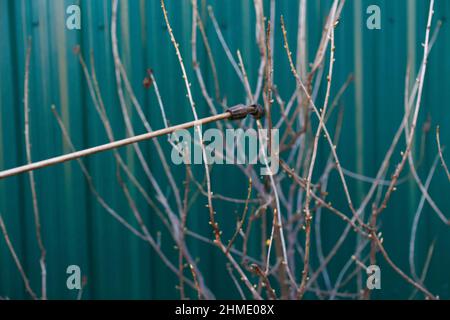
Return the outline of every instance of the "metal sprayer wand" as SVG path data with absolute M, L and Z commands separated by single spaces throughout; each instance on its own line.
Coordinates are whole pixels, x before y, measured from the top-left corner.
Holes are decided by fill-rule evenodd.
M 172 133 L 176 131 L 226 119 L 232 120 L 243 119 L 249 114 L 258 119 L 262 117 L 264 112 L 260 105 L 250 105 L 248 106 L 240 104 L 229 108 L 224 113 L 177 125 L 135 136 L 94 147 L 56 157 L 41 161 L 28 164 L 0 172 L 0 180 L 27 172 L 54 165 L 81 158 L 105 151 L 144 141 Z

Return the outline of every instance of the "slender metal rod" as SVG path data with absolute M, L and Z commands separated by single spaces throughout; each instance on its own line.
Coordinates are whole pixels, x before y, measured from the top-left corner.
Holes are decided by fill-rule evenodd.
M 85 157 L 98 153 L 118 148 L 132 144 L 148 140 L 160 136 L 172 133 L 178 130 L 187 129 L 196 126 L 227 119 L 233 118 L 233 113 L 230 109 L 229 111 L 216 115 L 185 123 L 136 136 L 131 137 L 105 144 L 60 156 L 37 162 L 21 166 L 0 172 L 0 180 L 9 177 L 50 166 Z

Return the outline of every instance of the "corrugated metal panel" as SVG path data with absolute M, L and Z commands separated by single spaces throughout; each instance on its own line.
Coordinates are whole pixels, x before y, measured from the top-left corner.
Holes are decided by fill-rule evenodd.
M 106 142 L 107 138 L 94 108 L 79 64 L 71 49 L 79 44 L 86 59 L 93 50 L 100 87 L 117 139 L 126 135 L 117 96 L 110 37 L 111 1 L 27 0 L 0 0 L 0 168 L 8 168 L 25 163 L 23 116 L 23 77 L 27 36 L 33 37 L 30 86 L 31 132 L 34 159 L 42 159 L 68 151 L 49 106 L 55 103 L 77 149 Z M 417 68 L 422 55 L 420 44 L 424 36 L 428 1 L 349 0 L 345 6 L 340 25 L 336 32 L 336 65 L 334 77 L 336 83 L 343 83 L 350 73 L 355 73 L 355 83 L 345 96 L 345 123 L 339 152 L 344 167 L 370 176 L 375 175 L 403 114 L 404 78 L 408 60 Z M 48 293 L 50 298 L 74 298 L 76 294 L 66 289 L 66 266 L 78 264 L 89 281 L 84 298 L 177 298 L 176 279 L 147 245 L 132 235 L 105 213 L 92 196 L 76 162 L 36 172 L 44 240 L 48 254 Z M 121 0 L 118 31 L 121 55 L 133 86 L 151 124 L 155 129 L 163 126 L 154 94 L 141 86 L 147 68 L 152 68 L 157 79 L 170 122 L 177 123 L 193 119 L 184 92 L 178 63 L 164 23 L 159 0 Z M 200 1 L 203 16 L 219 70 L 221 90 L 230 104 L 240 102 L 245 94 L 219 43 L 206 13 L 206 5 L 212 5 L 231 51 L 241 50 L 252 85 L 256 81 L 259 62 L 257 47 L 254 41 L 254 13 L 252 1 Z M 15 246 L 34 287 L 39 288 L 39 254 L 35 239 L 30 190 L 26 175 L 0 182 L 0 208 Z M 447 105 L 450 100 L 450 30 L 445 22 L 431 57 L 424 95 L 422 121 L 430 114 L 432 126 L 441 125 L 442 144 L 449 144 L 450 118 Z M 422 266 L 428 246 L 436 239 L 435 253 L 426 283 L 431 290 L 445 298 L 450 298 L 449 278 L 450 258 L 448 254 L 449 232 L 426 204 L 417 242 L 418 265 Z M 417 187 L 412 183 L 410 187 L 399 190 L 383 217 L 383 235 L 392 257 L 404 270 L 408 268 L 408 245 L 413 214 L 419 202 Z M 100 194 L 128 220 L 134 219 L 115 179 L 115 163 L 109 153 L 85 159 Z M 208 108 L 201 97 L 190 63 L 191 10 L 190 1 L 167 1 L 170 19 L 188 69 L 200 115 L 208 115 Z M 192 241 L 193 255 L 199 257 L 201 270 L 222 270 L 218 272 L 205 272 L 207 282 L 218 297 L 238 297 L 235 289 L 219 275 L 225 272 L 224 261 L 215 248 Z M 26 298 L 22 282 L 2 239 L 0 243 L 0 296 Z M 275 81 L 282 96 L 287 97 L 295 86 L 284 53 L 279 23 L 275 27 Z M 308 49 L 310 58 L 317 47 L 326 14 L 332 1 L 308 1 Z M 214 190 L 245 195 L 245 181 L 236 170 L 228 167 L 214 172 Z M 383 289 L 379 297 L 395 298 L 408 296 L 411 288 L 387 267 L 383 271 Z M 298 9 L 297 1 L 276 1 L 277 13 L 285 16 L 291 44 L 295 43 Z M 443 213 L 450 210 L 449 183 L 439 169 L 430 189 Z M 82 31 L 70 31 L 65 28 L 65 8 L 74 3 L 80 4 L 82 11 Z M 190 226 L 205 235 L 210 235 L 206 211 L 200 200 L 190 215 Z M 382 31 L 372 31 L 365 27 L 365 9 L 372 4 L 380 5 L 382 12 Z M 425 176 L 437 152 L 433 131 L 425 137 L 426 145 L 419 173 Z M 323 244 L 327 253 L 338 237 L 335 220 L 323 216 L 323 229 L 329 236 Z M 165 181 L 153 146 L 142 144 L 145 154 L 161 181 Z M 140 197 L 133 191 L 154 234 L 162 228 Z M 144 175 L 131 148 L 120 151 L 139 177 Z M 436 0 L 436 17 L 445 20 L 450 13 L 450 2 Z M 207 56 L 201 47 L 199 59 L 209 86 L 213 88 Z M 336 259 L 330 266 L 330 274 L 335 277 L 348 257 Z M 361 198 L 368 185 L 351 184 L 351 192 Z M 223 228 L 232 230 L 235 221 L 233 217 L 223 221 Z M 183 181 L 184 169 L 174 168 L 178 183 Z M 336 195 L 335 201 L 344 205 L 339 188 L 332 189 Z M 224 205 L 218 209 L 223 212 L 233 212 L 237 206 Z M 354 242 L 348 242 L 342 252 L 353 253 Z M 145 131 L 133 114 L 137 132 Z M 143 182 L 146 189 L 152 192 L 149 183 Z M 417 158 L 421 150 L 415 149 Z

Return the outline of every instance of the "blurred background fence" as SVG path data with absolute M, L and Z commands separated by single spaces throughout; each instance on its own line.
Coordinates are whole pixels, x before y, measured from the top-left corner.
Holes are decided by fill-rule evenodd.
M 51 109 L 53 103 L 59 111 L 77 149 L 106 143 L 107 137 L 93 106 L 83 74 L 73 48 L 78 44 L 87 61 L 91 50 L 95 56 L 97 74 L 107 110 L 118 138 L 126 135 L 117 96 L 110 36 L 111 0 L 0 0 L 0 170 L 25 164 L 23 113 L 23 83 L 27 37 L 32 36 L 30 79 L 31 135 L 33 159 L 38 160 L 68 152 Z M 341 85 L 351 73 L 356 78 L 342 100 L 345 107 L 344 123 L 339 153 L 343 168 L 374 177 L 403 115 L 404 81 L 408 62 L 417 70 L 422 57 L 422 46 L 429 2 L 425 0 L 347 0 L 336 33 L 336 60 L 334 80 Z M 168 271 L 148 245 L 128 232 L 108 215 L 93 198 L 77 163 L 73 162 L 37 171 L 36 177 L 44 240 L 47 249 L 48 269 L 48 294 L 50 298 L 74 299 L 77 293 L 66 288 L 67 265 L 79 265 L 88 282 L 83 298 L 178 298 L 177 279 Z M 172 125 L 193 119 L 186 98 L 178 63 L 164 23 L 159 0 L 121 0 L 119 4 L 118 29 L 120 54 L 138 98 L 153 128 L 162 128 L 163 124 L 154 93 L 141 85 L 148 68 L 152 68 L 159 85 L 169 119 Z M 436 156 L 435 127 L 440 124 L 442 144 L 450 145 L 450 29 L 446 21 L 450 13 L 450 1 L 436 0 L 435 20 L 441 19 L 445 23 L 430 57 L 419 128 L 414 155 L 423 157 L 418 172 L 424 178 Z M 207 6 L 211 5 L 232 52 L 241 51 L 252 84 L 256 82 L 259 56 L 255 38 L 255 15 L 252 1 L 209 1 L 199 1 L 199 7 L 217 64 L 221 90 L 230 105 L 242 102 L 245 92 L 222 49 L 207 14 Z M 31 197 L 27 175 L 0 181 L 0 209 L 15 246 L 34 287 L 40 286 L 39 252 L 36 244 Z M 425 204 L 416 244 L 418 266 L 421 271 L 430 243 L 437 241 L 426 283 L 429 289 L 443 298 L 450 298 L 450 231 Z M 411 178 L 395 194 L 383 218 L 382 229 L 386 247 L 394 261 L 404 269 L 408 269 L 408 247 L 412 220 L 420 199 L 420 192 Z M 166 1 L 170 19 L 186 64 L 200 116 L 209 115 L 191 68 L 191 46 L 192 8 L 189 0 Z M 102 196 L 127 219 L 133 216 L 115 181 L 115 165 L 110 153 L 84 159 Z M 193 240 L 190 244 L 209 285 L 219 298 L 239 297 L 235 288 L 215 270 L 225 270 L 223 258 L 216 248 Z M 4 242 L 0 238 L 0 296 L 26 299 L 23 283 Z M 281 96 L 287 100 L 295 85 L 284 51 L 278 20 L 275 26 L 274 77 Z M 307 18 L 308 22 L 307 41 L 310 61 L 318 45 L 331 0 L 308 1 Z M 228 166 L 214 169 L 214 191 L 245 198 L 246 181 L 237 169 Z M 411 288 L 382 263 L 382 290 L 374 295 L 379 298 L 396 298 L 408 296 Z M 284 14 L 294 57 L 298 16 L 298 1 L 276 1 L 277 16 Z M 445 215 L 450 210 L 449 183 L 439 166 L 429 191 Z M 189 225 L 203 235 L 211 236 L 204 199 L 191 210 Z M 79 31 L 66 29 L 66 8 L 72 4 L 80 4 L 82 27 Z M 324 249 L 328 253 L 339 234 L 334 220 L 323 217 Z M 373 3 L 381 8 L 382 30 L 366 29 L 366 8 Z M 232 216 L 223 228 L 234 228 L 236 205 L 216 203 L 217 214 Z M 211 89 L 213 82 L 207 57 L 201 45 L 199 60 Z M 369 185 L 352 181 L 350 188 L 357 204 Z M 152 232 L 156 234 L 161 227 L 152 217 L 153 212 L 139 199 Z M 154 149 L 147 143 L 142 143 L 151 167 L 160 172 Z M 125 149 L 120 151 L 139 177 L 142 173 L 131 150 Z M 332 262 L 329 272 L 335 277 L 348 257 Z M 339 183 L 336 178 L 329 190 L 340 200 Z M 422 134 L 422 126 L 427 120 L 432 125 L 429 134 Z M 322 149 L 318 161 L 323 164 L 328 151 Z M 145 131 L 134 114 L 137 133 Z M 184 168 L 176 167 L 176 176 L 184 176 Z M 354 251 L 354 242 L 348 241 L 349 254 Z M 265 0 L 265 12 L 269 11 L 269 3 Z M 161 232 L 160 240 L 164 245 L 165 237 Z

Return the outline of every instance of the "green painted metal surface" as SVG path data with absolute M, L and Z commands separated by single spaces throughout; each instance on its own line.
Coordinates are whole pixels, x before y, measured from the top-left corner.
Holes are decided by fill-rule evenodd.
M 0 169 L 9 168 L 25 163 L 23 115 L 23 80 L 27 37 L 32 36 L 30 92 L 32 155 L 36 161 L 68 151 L 51 110 L 52 103 L 56 105 L 77 149 L 106 143 L 107 137 L 90 99 L 87 85 L 72 47 L 79 45 L 87 61 L 92 49 L 101 90 L 117 138 L 126 136 L 116 91 L 110 34 L 111 2 L 104 0 L 87 1 L 55 0 L 0 0 Z M 338 151 L 344 168 L 370 176 L 375 175 L 403 114 L 404 80 L 408 61 L 417 70 L 421 59 L 428 0 L 347 0 L 336 35 L 336 61 L 334 82 L 341 85 L 352 72 L 356 79 L 344 96 L 345 114 L 343 132 Z M 36 171 L 36 175 L 44 241 L 47 249 L 48 271 L 48 294 L 50 298 L 74 299 L 77 294 L 66 289 L 66 267 L 72 264 L 79 265 L 88 282 L 83 298 L 178 298 L 176 277 L 162 264 L 153 250 L 111 218 L 91 195 L 77 162 Z M 141 86 L 147 68 L 152 68 L 157 79 L 169 119 L 172 124 L 193 120 L 185 94 L 179 66 L 164 23 L 159 0 L 120 0 L 118 29 L 120 53 L 137 96 L 153 128 L 163 127 L 154 92 Z M 252 0 L 232 1 L 200 1 L 200 8 L 218 68 L 221 91 L 230 104 L 242 102 L 245 92 L 223 51 L 206 13 L 206 5 L 212 5 L 232 53 L 241 50 L 249 74 L 251 85 L 255 84 L 259 62 L 257 46 L 254 41 L 255 19 Z M 440 124 L 442 144 L 450 144 L 450 30 L 446 20 L 450 13 L 450 1 L 436 0 L 436 18 L 445 22 L 429 60 L 419 132 L 428 116 L 433 129 L 424 137 L 425 147 L 413 150 L 417 159 L 423 154 L 418 171 L 422 178 L 426 175 L 437 153 L 434 130 Z M 30 190 L 26 174 L 0 182 L 0 208 L 14 245 L 34 288 L 38 291 L 40 278 L 38 249 L 35 238 Z M 419 229 L 416 245 L 418 268 L 422 268 L 430 243 L 437 241 L 426 284 L 430 290 L 444 298 L 450 298 L 450 232 L 426 203 Z M 408 270 L 408 246 L 413 215 L 420 200 L 417 187 L 412 180 L 404 184 L 395 194 L 382 220 L 383 237 L 392 258 L 402 269 Z M 116 181 L 114 158 L 108 153 L 84 159 L 99 192 L 126 220 L 133 221 L 133 216 Z M 200 116 L 209 114 L 191 67 L 190 41 L 192 12 L 189 0 L 168 1 L 167 5 L 171 22 L 186 64 Z M 190 240 L 193 255 L 198 256 L 208 284 L 219 298 L 239 297 L 226 275 L 225 262 L 216 248 Z M 0 238 L 0 296 L 27 298 L 21 279 L 4 241 Z M 275 25 L 274 76 L 281 95 L 286 99 L 292 93 L 295 84 L 285 56 L 279 24 Z M 331 0 L 308 1 L 308 57 L 314 55 Z M 244 196 L 246 182 L 237 169 L 228 167 L 214 169 L 214 191 Z M 374 297 L 383 298 L 408 297 L 412 289 L 382 261 L 382 288 Z M 429 192 L 443 212 L 450 217 L 450 185 L 439 166 Z M 298 1 L 276 1 L 277 16 L 283 14 L 287 24 L 291 46 L 295 52 Z M 207 237 L 211 235 L 204 198 L 200 200 L 189 215 L 189 226 Z M 335 242 L 342 224 L 323 214 L 324 249 L 327 253 Z M 225 231 L 232 232 L 239 206 L 221 203 L 216 207 Z M 72 4 L 80 4 L 82 16 L 82 31 L 70 31 L 65 28 L 66 8 Z M 328 268 L 333 280 L 353 251 L 355 239 L 350 239 Z M 382 15 L 382 30 L 366 29 L 366 7 L 372 4 L 380 5 Z M 160 181 L 166 181 L 151 143 L 143 143 L 142 147 L 150 165 Z M 130 147 L 120 151 L 149 192 L 153 193 Z M 144 201 L 132 190 L 152 232 L 156 234 L 162 227 Z M 199 44 L 199 60 L 211 90 L 213 81 L 204 48 Z M 333 179 L 330 194 L 335 203 L 346 206 L 337 179 Z M 350 190 L 358 204 L 369 185 L 362 183 L 351 183 Z M 184 180 L 184 168 L 176 167 L 174 171 L 179 184 Z M 323 166 L 329 151 L 322 147 L 318 160 Z M 167 250 L 173 245 L 162 232 L 161 241 Z M 133 113 L 136 133 L 145 131 Z M 177 260 L 178 252 L 174 249 L 170 259 Z M 257 239 L 251 245 L 258 246 Z

